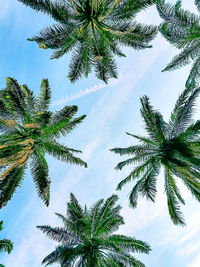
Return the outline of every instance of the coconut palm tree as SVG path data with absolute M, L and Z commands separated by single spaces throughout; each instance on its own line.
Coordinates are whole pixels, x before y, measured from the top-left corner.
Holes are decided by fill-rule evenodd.
M 1 241 L 0 239 L 0 252 L 4 252 L 4 251 L 8 253 L 9 255 L 10 253 L 11 252 L 13 248 L 13 244 L 10 240 L 6 239 L 2 239 Z M 2 231 L 3 227 L 3 221 L 0 221 L 0 231 Z M 0 264 L 0 267 L 4 267 L 4 265 Z
M 53 228 L 50 226 L 36 226 L 40 229 L 50 238 L 58 242 L 58 246 L 54 251 L 44 258 L 43 262 L 46 266 L 54 263 L 58 263 L 63 267 L 74 266 L 103 267 L 114 266 L 119 267 L 126 266 L 143 267 L 145 265 L 130 254 L 133 252 L 149 253 L 151 249 L 148 244 L 134 238 L 123 235 L 113 234 L 113 232 L 117 231 L 120 225 L 124 224 L 124 220 L 119 214 L 121 207 L 115 203 L 119 198 L 114 194 L 105 201 L 102 199 L 98 201 L 89 209 L 86 207 L 83 209 L 73 194 L 71 193 L 70 198 L 70 202 L 67 203 L 67 210 L 66 217 L 57 213 L 56 214 L 62 221 L 65 227 L 57 227 Z
M 29 159 L 32 174 L 39 195 L 47 206 L 49 204 L 50 182 L 48 175 L 48 165 L 45 158 L 46 152 L 59 160 L 87 167 L 87 164 L 79 158 L 74 156 L 73 153 L 81 151 L 70 148 L 57 142 L 57 139 L 62 135 L 64 136 L 73 130 L 85 117 L 85 115 L 75 118 L 74 117 L 78 110 L 78 106 L 66 106 L 59 111 L 55 112 L 48 111 L 51 98 L 51 90 L 47 79 L 42 80 L 41 85 L 40 93 L 39 97 L 35 97 L 32 91 L 25 85 L 19 86 L 18 82 L 12 78 L 7 78 L 6 88 L 0 91 L 0 168 L 0 207 L 4 207 L 11 198 L 17 187 L 21 184 L 25 170 L 28 166 Z
M 36 36 L 28 40 L 37 42 L 40 48 L 47 49 L 49 48 L 55 51 L 50 59 L 60 58 L 65 54 L 72 50 L 72 54 L 68 76 L 73 83 L 83 75 L 87 77 L 93 67 L 97 77 L 107 83 L 110 77 L 117 78 L 117 66 L 114 57 L 116 55 L 122 57 L 126 56 L 121 50 L 120 46 L 126 46 L 131 47 L 137 50 L 152 47 L 148 44 L 155 36 L 157 32 L 157 27 L 150 25 L 143 25 L 138 23 L 134 20 L 138 12 L 155 3 L 156 0 L 95 0 L 59 0 L 55 1 L 49 0 L 18 0 L 37 11 L 40 11 L 52 17 L 56 23 L 52 26 L 47 27 Z
M 198 86 L 200 79 L 200 16 L 192 13 L 187 10 L 181 9 L 181 1 L 179 1 L 174 5 L 167 3 L 163 0 L 157 0 L 157 8 L 160 15 L 165 21 L 160 25 L 159 29 L 162 35 L 173 45 L 177 48 L 181 49 L 181 52 L 173 58 L 163 71 L 169 71 L 173 70 L 178 69 L 192 62 L 194 62 L 188 78 L 186 84 L 186 88 L 193 88 Z M 200 0 L 195 0 L 195 3 L 199 12 L 200 12 Z
M 178 99 L 170 118 L 169 123 L 165 122 L 162 115 L 150 105 L 149 98 L 145 96 L 141 98 L 141 114 L 145 123 L 145 128 L 148 134 L 147 137 L 129 134 L 131 136 L 139 140 L 140 144 L 131 146 L 126 148 L 115 148 L 110 150 L 121 155 L 130 155 L 130 158 L 119 163 L 115 168 L 120 170 L 127 165 L 134 164 L 135 166 L 130 174 L 117 185 L 119 190 L 126 184 L 137 179 L 129 197 L 130 203 L 132 207 L 136 207 L 139 193 L 147 198 L 147 200 L 155 201 L 157 191 L 156 186 L 156 181 L 162 166 L 164 170 L 164 176 L 165 190 L 167 198 L 169 213 L 174 224 L 185 225 L 183 216 L 180 210 L 180 204 L 186 204 L 176 183 L 178 177 L 197 200 L 200 201 L 200 120 L 194 122 L 192 118 L 195 101 L 200 92 L 200 88 L 190 90 L 185 89 Z

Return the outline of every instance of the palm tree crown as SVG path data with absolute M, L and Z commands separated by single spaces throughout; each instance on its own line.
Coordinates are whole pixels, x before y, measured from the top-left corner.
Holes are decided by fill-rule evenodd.
M 181 1 L 179 1 L 174 5 L 167 3 L 163 0 L 157 0 L 157 8 L 160 15 L 164 20 L 165 22 L 160 25 L 159 29 L 162 35 L 173 45 L 178 48 L 182 50 L 178 55 L 173 58 L 163 71 L 169 71 L 177 69 L 190 63 L 194 61 L 191 71 L 186 83 L 186 88 L 192 88 L 197 87 L 200 80 L 200 16 L 194 14 L 181 8 Z M 200 0 L 195 0 L 195 3 L 199 12 L 200 12 Z
M 48 111 L 51 97 L 51 90 L 49 86 L 48 80 L 44 79 L 41 83 L 41 89 L 39 97 L 36 98 L 26 85 L 19 86 L 16 80 L 12 78 L 7 78 L 7 83 L 6 88 L 0 91 L 0 133 L 1 131 L 0 140 L 0 207 L 6 205 L 8 200 L 10 200 L 17 187 L 21 184 L 24 172 L 27 166 L 27 161 L 31 158 L 31 170 L 38 193 L 46 205 L 49 205 L 50 182 L 48 175 L 48 165 L 45 159 L 45 152 L 60 160 L 75 164 L 87 166 L 87 164 L 78 157 L 74 157 L 73 153 L 82 151 L 72 149 L 60 144 L 55 140 L 62 135 L 65 135 L 73 130 L 85 117 L 85 115 L 74 119 L 74 116 L 79 108 L 76 106 L 66 106 L 59 111 L 55 112 Z
M 11 252 L 13 248 L 13 244 L 10 240 L 6 239 L 2 239 L 1 241 L 0 239 L 0 252 L 3 252 L 4 251 L 8 253 L 9 255 L 10 253 Z M 0 232 L 3 228 L 3 221 L 0 221 Z M 4 265 L 0 264 L 1 267 L 4 267 Z
M 63 267 L 73 266 L 104 267 L 113 266 L 120 267 L 124 266 L 144 267 L 144 264 L 133 257 L 129 252 L 136 252 L 149 253 L 150 249 L 148 244 L 128 236 L 113 234 L 118 229 L 120 225 L 124 224 L 123 218 L 119 214 L 121 208 L 119 205 L 115 205 L 118 199 L 117 195 L 113 195 L 105 201 L 102 199 L 97 202 L 89 209 L 86 207 L 83 209 L 73 194 L 71 194 L 69 203 L 67 203 L 67 212 L 66 217 L 56 213 L 62 220 L 64 224 L 64 228 L 53 228 L 49 226 L 37 226 L 52 239 L 60 243 L 61 244 L 42 261 L 47 265 L 58 263 Z
M 106 82 L 112 77 L 117 78 L 117 67 L 114 59 L 114 55 L 121 56 L 125 56 L 120 49 L 119 45 L 125 46 L 129 46 L 135 49 L 144 49 L 150 47 L 149 43 L 155 36 L 157 32 L 157 27 L 139 24 L 133 21 L 137 13 L 143 9 L 155 3 L 157 0 L 79 0 L 61 0 L 57 1 L 45 0 L 18 0 L 37 11 L 40 11 L 51 16 L 55 20 L 57 24 L 46 28 L 40 32 L 39 36 L 34 37 L 29 41 L 36 41 L 40 47 L 45 49 L 49 48 L 55 50 L 51 58 L 59 58 L 73 49 L 68 75 L 69 79 L 73 82 L 80 78 L 83 74 L 87 77 L 93 67 L 98 78 Z
M 140 144 L 124 148 L 115 148 L 110 150 L 121 155 L 133 155 L 132 157 L 118 164 L 115 169 L 121 169 L 126 165 L 134 163 L 136 166 L 130 174 L 118 184 L 118 189 L 121 189 L 124 185 L 132 180 L 138 179 L 129 196 L 130 203 L 132 207 L 136 207 L 139 192 L 148 199 L 154 202 L 156 194 L 156 181 L 162 165 L 164 168 L 165 190 L 167 195 L 167 199 L 170 216 L 174 224 L 184 225 L 185 223 L 180 208 L 180 204 L 186 204 L 176 184 L 176 177 L 180 178 L 194 197 L 200 202 L 200 139 L 199 135 L 200 131 L 200 121 L 193 122 L 192 118 L 195 101 L 200 92 L 200 87 L 192 90 L 185 89 L 178 99 L 168 124 L 164 121 L 162 115 L 150 105 L 148 97 L 145 96 L 140 99 L 142 104 L 141 113 L 145 123 L 145 127 L 149 137 L 145 137 L 134 135 L 130 135 L 139 140 Z

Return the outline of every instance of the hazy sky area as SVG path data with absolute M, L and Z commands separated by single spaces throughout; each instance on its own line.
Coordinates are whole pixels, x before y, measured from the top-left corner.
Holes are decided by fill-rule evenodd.
M 87 118 L 69 135 L 59 141 L 70 147 L 83 150 L 81 158 L 88 162 L 88 168 L 63 163 L 47 156 L 51 181 L 51 193 L 50 204 L 47 209 L 38 197 L 29 171 L 27 171 L 23 183 L 7 206 L 0 211 L 0 220 L 4 220 L 4 229 L 1 233 L 0 239 L 6 237 L 13 241 L 14 249 L 10 255 L 4 253 L 0 253 L 0 262 L 7 267 L 39 267 L 43 258 L 54 249 L 57 243 L 49 239 L 39 230 L 34 226 L 41 225 L 62 226 L 62 223 L 53 212 L 65 214 L 66 206 L 70 192 L 74 193 L 83 206 L 86 202 L 88 206 L 101 198 L 108 198 L 112 193 L 116 193 L 115 189 L 120 180 L 130 172 L 132 166 L 126 167 L 121 171 L 113 170 L 117 163 L 125 158 L 110 152 L 109 149 L 115 147 L 124 147 L 137 143 L 132 137 L 124 133 L 128 132 L 141 135 L 145 135 L 142 119 L 140 115 L 140 97 L 145 94 L 149 96 L 154 107 L 160 110 L 167 121 L 178 96 L 182 92 L 189 73 L 190 66 L 171 72 L 160 72 L 177 52 L 159 33 L 152 43 L 154 48 L 138 51 L 125 48 L 126 58 L 117 59 L 118 64 L 119 78 L 111 81 L 106 85 L 95 77 L 93 73 L 87 79 L 83 78 L 74 84 L 71 84 L 67 77 L 70 54 L 66 55 L 58 60 L 49 60 L 52 50 L 45 50 L 39 49 L 36 43 L 27 41 L 27 37 L 32 37 L 44 27 L 54 22 L 41 12 L 37 13 L 14 0 L 1 0 L 0 17 L 0 88 L 4 88 L 6 76 L 14 77 L 21 84 L 26 84 L 38 95 L 41 78 L 48 78 L 52 91 L 52 110 L 60 109 L 65 105 L 79 105 L 79 115 L 87 114 Z M 128 195 L 131 189 L 131 183 L 118 192 L 120 203 L 123 207 L 122 212 L 126 223 L 118 232 L 132 236 L 147 242 L 151 245 L 152 251 L 149 255 L 135 254 L 136 258 L 141 259 L 147 267 L 200 267 L 200 229 L 199 225 L 200 205 L 180 182 L 181 193 L 186 200 L 186 206 L 181 207 L 187 224 L 186 228 L 173 225 L 169 217 L 163 183 L 163 175 L 159 174 L 158 192 L 155 205 L 139 197 L 139 206 L 135 209 L 129 208 Z M 158 25 L 161 21 L 154 6 L 137 16 L 139 22 Z M 183 7 L 196 11 L 192 0 L 183 0 Z M 196 110 L 196 119 L 200 114 L 200 104 Z M 59 265 L 51 265 L 55 267 Z

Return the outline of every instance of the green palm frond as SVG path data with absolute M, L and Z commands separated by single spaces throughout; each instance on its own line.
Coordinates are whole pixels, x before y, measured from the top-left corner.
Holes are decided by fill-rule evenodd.
M 31 166 L 31 170 L 32 174 L 37 190 L 38 194 L 47 206 L 49 205 L 50 193 L 50 181 L 48 177 L 48 165 L 44 157 L 41 153 L 40 150 L 36 149 L 32 157 L 33 158 Z
M 145 265 L 134 257 L 131 253 L 144 253 L 148 254 L 151 250 L 149 244 L 129 236 L 113 234 L 114 232 L 118 230 L 120 225 L 124 224 L 123 218 L 120 215 L 121 206 L 115 204 L 119 198 L 115 195 L 113 195 L 106 200 L 101 199 L 92 205 L 89 209 L 85 206 L 84 210 L 74 195 L 70 194 L 70 200 L 67 204 L 67 212 L 66 217 L 60 214 L 57 214 L 64 223 L 64 227 L 60 228 L 61 227 L 41 226 L 37 227 L 50 238 L 58 242 L 59 244 L 54 251 L 45 257 L 42 263 L 48 265 L 55 263 L 57 263 L 61 266 L 97 266 L 101 267 L 112 266 L 120 267 L 124 266 L 141 267 L 145 267 Z
M 125 56 L 121 50 L 121 47 L 128 46 L 136 50 L 150 48 L 150 43 L 155 37 L 157 33 L 157 27 L 152 25 L 146 25 L 135 23 L 135 17 L 139 12 L 155 4 L 157 0 L 141 0 L 137 1 L 127 0 L 112 0 L 108 1 L 84 0 L 68 0 L 64 1 L 42 0 L 18 0 L 18 1 L 35 10 L 40 11 L 52 17 L 56 22 L 56 24 L 44 28 L 38 35 L 28 39 L 30 41 L 34 41 L 43 49 L 52 49 L 53 53 L 50 59 L 59 58 L 71 51 L 72 55 L 69 67 L 68 77 L 72 83 L 81 78 L 83 75 L 87 77 L 93 68 L 97 77 L 107 83 L 109 79 L 118 77 L 117 69 L 117 65 L 115 61 L 115 56 Z
M 13 244 L 9 239 L 3 238 L 5 239 L 1 239 L 0 242 L 0 252 L 7 252 L 9 255 L 13 249 Z M 3 221 L 0 221 L 0 232 L 3 228 Z M 0 264 L 1 267 L 4 267 L 4 265 Z
M 195 0 L 195 5 L 197 6 L 198 10 L 199 12 L 200 10 L 200 1 L 199 0 Z
M 193 89 L 189 90 L 186 88 L 180 96 L 177 101 L 174 109 L 171 115 L 171 119 L 169 123 L 171 126 L 171 130 L 170 128 L 171 133 L 171 137 L 177 136 L 180 132 L 184 132 L 191 124 L 193 118 L 194 108 L 196 103 L 197 97 L 198 97 L 200 92 L 200 88 Z
M 7 97 L 7 105 L 10 109 L 12 112 L 17 111 L 18 114 L 22 120 L 25 119 L 26 115 L 25 104 L 25 96 L 23 91 L 16 80 L 13 78 L 7 77 L 6 80 L 6 96 L 4 97 Z
M 7 252 L 9 255 L 10 253 L 11 252 L 13 248 L 13 244 L 10 240 L 6 239 L 2 239 L 1 241 L 0 239 L 0 252 Z
M 186 82 L 186 88 L 190 89 L 195 88 L 198 83 L 199 85 L 200 79 L 200 58 L 198 58 L 194 63 L 190 72 L 190 74 Z
M 125 18 L 130 19 L 134 16 L 139 12 L 148 7 L 156 3 L 156 0 L 145 0 L 133 1 L 130 0 L 126 1 L 119 1 L 119 3 L 117 7 L 113 10 L 113 15 L 111 12 L 111 16 L 116 19 L 118 20 L 122 20 Z
M 6 205 L 13 195 L 17 187 L 21 185 L 22 178 L 29 159 L 31 160 L 31 170 L 38 194 L 47 206 L 49 204 L 50 192 L 50 180 L 48 177 L 48 165 L 45 159 L 45 153 L 49 153 L 56 158 L 65 162 L 87 167 L 87 163 L 78 157 L 74 157 L 74 153 L 80 153 L 80 150 L 69 148 L 65 145 L 60 144 L 57 140 L 61 135 L 65 135 L 72 131 L 76 126 L 82 122 L 86 115 L 75 117 L 78 110 L 78 106 L 66 106 L 59 111 L 55 112 L 49 111 L 51 96 L 51 90 L 47 79 L 42 79 L 40 90 L 40 95 L 36 98 L 32 91 L 25 85 L 20 86 L 16 80 L 12 78 L 7 78 L 6 88 L 0 91 L 0 102 L 3 106 L 0 118 L 0 202 L 0 208 Z
M 177 100 L 168 123 L 165 122 L 161 114 L 150 105 L 149 98 L 145 96 L 140 99 L 142 104 L 141 113 L 145 126 L 147 132 L 147 136 L 139 136 L 127 133 L 128 135 L 135 138 L 139 141 L 139 145 L 129 146 L 125 148 L 113 148 L 111 151 L 122 156 L 127 155 L 131 157 L 117 164 L 115 168 L 121 170 L 127 165 L 132 164 L 133 168 L 129 175 L 122 180 L 117 186 L 117 190 L 121 190 L 127 183 L 135 182 L 129 195 L 129 200 L 130 204 L 133 208 L 137 207 L 138 197 L 140 195 L 148 200 L 155 202 L 157 190 L 156 186 L 157 178 L 160 172 L 161 167 L 164 167 L 165 173 L 165 192 L 167 196 L 168 207 L 170 216 L 174 224 L 179 225 L 186 225 L 180 209 L 180 204 L 186 204 L 176 183 L 176 178 L 181 179 L 187 188 L 196 199 L 200 202 L 200 170 L 199 172 L 200 160 L 199 154 L 200 150 L 200 120 L 194 121 L 193 118 L 195 105 L 200 92 L 200 88 L 196 87 L 189 90 L 186 88 L 182 93 Z
M 178 2 L 174 5 L 165 2 L 165 0 L 157 0 L 157 9 L 161 17 L 165 21 L 159 27 L 161 34 L 173 45 L 181 50 L 181 52 L 173 58 L 171 62 L 165 67 L 163 71 L 169 71 L 173 70 L 178 69 L 192 62 L 194 62 L 188 78 L 186 84 L 186 88 L 194 88 L 198 86 L 199 82 L 199 71 L 200 49 L 199 47 L 200 43 L 200 28 L 199 24 L 200 20 L 200 16 L 192 13 L 187 10 L 181 9 L 181 1 L 176 1 Z M 195 1 L 196 5 L 199 12 L 199 1 Z
M 199 43 L 197 43 L 192 46 L 193 47 L 188 47 L 184 49 L 181 53 L 174 57 L 173 59 L 167 66 L 163 71 L 168 71 L 178 69 L 190 63 L 191 63 L 191 61 L 198 57 L 198 56 L 200 52 Z
M 42 142 L 38 141 L 39 146 L 46 152 L 48 153 L 59 160 L 71 163 L 72 164 L 74 164 L 87 167 L 87 163 L 77 157 L 74 157 L 72 153 L 70 152 L 78 152 L 80 153 L 81 151 L 74 150 L 60 144 L 52 140 L 50 141 L 44 141 Z
M 54 19 L 59 22 L 66 22 L 69 18 L 70 20 L 70 15 L 71 15 L 67 8 L 67 7 L 68 6 L 63 3 L 58 2 L 60 1 L 55 1 L 53 2 L 49 0 L 29 0 L 28 2 L 25 0 L 20 0 L 20 2 L 21 2 L 37 11 L 41 11 L 44 13 L 49 15 Z
M 185 220 L 184 222 L 183 216 L 180 210 L 179 199 L 177 196 L 175 185 L 170 171 L 166 167 L 165 172 L 165 191 L 167 196 L 167 200 L 169 212 L 170 216 L 172 220 L 175 225 L 185 225 Z
M 14 169 L 9 172 L 6 176 L 6 179 L 0 181 L 0 208 L 1 208 L 8 204 L 7 203 L 12 197 L 18 186 L 20 186 L 22 182 L 24 174 L 24 168 L 20 168 L 16 167 Z
M 43 128 L 43 131 L 45 135 L 52 137 L 60 137 L 60 135 L 63 135 L 64 136 L 72 131 L 77 125 L 81 123 L 86 116 L 87 115 L 83 115 L 79 117 L 75 118 L 73 118 L 76 113 L 77 113 L 78 109 L 78 107 L 76 106 L 65 106 L 64 108 L 59 111 L 52 114 L 51 120 L 50 124 Z
M 162 142 L 164 139 L 164 129 L 165 125 L 161 114 L 157 111 L 153 110 L 153 107 L 150 105 L 148 97 L 145 96 L 141 98 L 141 103 L 142 107 L 140 111 L 141 111 L 141 114 L 145 123 L 146 129 L 150 136 L 153 141 L 157 141 Z
M 51 98 L 51 91 L 48 80 L 47 79 L 43 79 L 41 83 L 40 91 L 40 95 L 38 101 L 38 112 L 42 112 L 48 110 Z
M 50 238 L 58 242 L 68 242 L 68 244 L 72 245 L 78 242 L 80 242 L 80 239 L 72 232 L 68 231 L 67 232 L 65 228 L 58 228 L 60 227 L 53 228 L 49 226 L 37 226 L 37 228 L 38 228 Z

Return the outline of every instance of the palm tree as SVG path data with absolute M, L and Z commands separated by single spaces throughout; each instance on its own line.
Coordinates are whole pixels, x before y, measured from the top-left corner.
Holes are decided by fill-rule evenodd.
M 0 239 L 0 252 L 4 252 L 4 251 L 8 253 L 9 255 L 10 253 L 11 252 L 13 248 L 13 244 L 10 240 L 6 239 L 2 239 L 1 241 Z M 3 227 L 3 221 L 0 221 L 0 231 L 2 231 Z M 0 264 L 0 267 L 4 267 L 4 265 Z
M 199 22 L 200 20 L 200 16 L 194 14 L 181 8 L 181 1 L 179 1 L 174 5 L 167 3 L 163 0 L 157 0 L 157 8 L 160 15 L 164 20 L 165 22 L 160 25 L 159 29 L 162 35 L 173 45 L 177 48 L 181 49 L 181 52 L 173 58 L 163 71 L 169 71 L 177 69 L 190 63 L 194 61 L 191 71 L 186 83 L 186 88 L 193 88 L 198 86 L 200 79 L 200 26 Z M 195 3 L 199 12 L 200 12 L 200 0 L 195 0 Z
M 150 25 L 143 25 L 135 22 L 134 19 L 138 12 L 155 3 L 157 0 L 138 0 L 136 1 L 130 0 L 59 0 L 55 1 L 47 0 L 17 0 L 38 11 L 40 11 L 52 17 L 57 22 L 52 26 L 47 27 L 36 36 L 28 40 L 37 42 L 40 48 L 47 49 L 49 48 L 55 51 L 50 59 L 60 58 L 65 54 L 72 50 L 72 54 L 68 76 L 73 83 L 83 75 L 87 77 L 93 66 L 97 77 L 107 83 L 110 77 L 117 78 L 117 66 L 113 55 L 125 57 L 125 55 L 121 50 L 120 46 L 126 46 L 131 47 L 137 50 L 152 47 L 148 44 L 155 36 L 157 32 L 157 27 Z
M 1 133 L 0 138 L 0 168 L 1 172 L 0 177 L 0 207 L 6 205 L 13 195 L 16 189 L 21 183 L 23 178 L 24 172 L 28 165 L 28 159 L 32 160 L 30 166 L 34 181 L 39 195 L 47 206 L 49 204 L 50 182 L 48 175 L 48 165 L 45 158 L 45 152 L 60 160 L 75 164 L 87 166 L 85 162 L 72 154 L 75 152 L 82 152 L 68 147 L 57 142 L 57 139 L 62 135 L 64 136 L 73 130 L 85 117 L 85 115 L 75 118 L 74 117 L 78 110 L 78 106 L 66 106 L 59 111 L 55 112 L 48 111 L 51 98 L 51 90 L 47 79 L 43 79 L 41 83 L 40 96 L 36 98 L 31 90 L 25 85 L 19 86 L 18 82 L 12 78 L 7 78 L 7 84 L 5 89 L 0 91 L 0 129 Z
M 144 267 L 145 265 L 133 257 L 130 253 L 134 252 L 149 253 L 151 249 L 148 244 L 134 238 L 123 235 L 113 234 L 124 222 L 123 218 L 119 214 L 121 208 L 119 205 L 115 206 L 118 197 L 114 194 L 105 201 L 102 199 L 98 201 L 89 209 L 86 207 L 83 209 L 73 194 L 71 193 L 70 198 L 70 202 L 67 203 L 67 212 L 66 217 L 57 213 L 55 214 L 63 221 L 64 227 L 60 228 L 60 227 L 53 228 L 50 226 L 36 226 L 40 229 L 52 239 L 60 243 L 59 245 L 54 251 L 44 258 L 43 263 L 50 265 L 54 263 L 58 263 L 63 267 L 73 266 L 104 267 L 113 266 L 120 267 L 124 266 Z
M 164 169 L 165 190 L 167 198 L 169 213 L 174 224 L 185 225 L 183 216 L 180 210 L 180 204 L 186 204 L 176 184 L 176 178 L 180 178 L 184 184 L 195 198 L 200 202 L 200 120 L 193 122 L 193 109 L 196 99 L 200 92 L 200 88 L 190 90 L 185 89 L 178 99 L 175 106 L 168 123 L 164 121 L 163 117 L 158 111 L 153 109 L 149 102 L 149 98 L 145 96 L 141 98 L 141 114 L 145 123 L 145 128 L 148 134 L 147 137 L 140 136 L 127 133 L 131 136 L 138 139 L 140 144 L 131 146 L 126 148 L 115 148 L 110 150 L 121 155 L 129 155 L 132 157 L 119 163 L 115 168 L 121 170 L 124 166 L 135 163 L 135 167 L 129 175 L 118 184 L 118 191 L 126 184 L 134 180 L 138 179 L 131 192 L 129 198 L 130 203 L 132 207 L 136 207 L 139 193 L 147 198 L 147 200 L 155 201 L 156 193 L 156 180 L 162 166 Z

